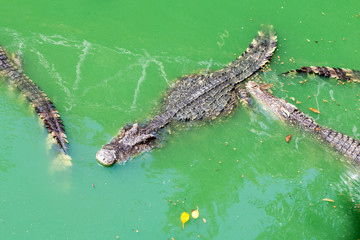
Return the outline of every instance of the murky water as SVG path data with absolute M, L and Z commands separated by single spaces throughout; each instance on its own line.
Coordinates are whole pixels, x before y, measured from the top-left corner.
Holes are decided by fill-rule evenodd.
M 20 52 L 24 59 L 25 72 L 44 90 L 55 104 L 64 121 L 70 145 L 69 152 L 73 159 L 71 168 L 58 160 L 56 150 L 51 149 L 46 132 L 27 102 L 2 80 L 0 84 L 0 239 L 253 239 L 356 239 L 360 237 L 360 216 L 355 207 L 360 203 L 359 184 L 359 169 L 309 134 L 282 123 L 263 110 L 256 103 L 248 108 L 239 107 L 230 115 L 208 123 L 172 125 L 164 130 L 165 138 L 161 147 L 137 157 L 128 163 L 108 168 L 100 167 L 95 160 L 95 152 L 111 139 L 124 124 L 148 119 L 159 109 L 164 93 L 176 78 L 186 74 L 219 69 L 244 51 L 262 24 L 273 24 L 278 34 L 279 46 L 270 66 L 271 70 L 261 75 L 261 80 L 274 84 L 274 94 L 291 102 L 299 101 L 298 108 L 313 117 L 321 124 L 360 139 L 360 84 L 338 85 L 336 81 L 305 75 L 283 77 L 279 73 L 304 65 L 324 65 L 360 69 L 360 2 L 344 0 L 325 4 L 320 0 L 308 2 L 233 1 L 221 2 L 198 1 L 136 2 L 63 1 L 55 3 L 42 0 L 34 2 L 18 0 L 1 3 L 0 44 L 11 52 Z M 190 219 L 183 230 L 179 215 L 185 210 L 189 212 L 199 206 L 200 219 Z M 289 144 L 284 141 L 288 134 L 295 134 Z M 320 115 L 310 112 L 309 106 L 320 110 Z M 325 198 L 335 200 L 328 203 Z

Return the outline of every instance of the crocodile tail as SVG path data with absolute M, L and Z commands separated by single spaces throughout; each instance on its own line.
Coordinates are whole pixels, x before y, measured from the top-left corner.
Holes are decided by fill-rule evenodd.
M 13 61 L 11 61 L 6 52 L 5 49 L 0 46 L 0 74 L 4 76 L 8 80 L 9 84 L 17 88 L 26 98 L 32 105 L 48 131 L 50 135 L 52 135 L 59 147 L 63 152 L 64 154 L 68 155 L 67 149 L 68 149 L 64 126 L 58 112 L 53 104 L 44 92 L 30 79 L 17 68 Z
M 353 138 L 341 133 L 328 128 L 322 127 L 320 130 L 320 137 L 327 142 L 338 151 L 343 154 L 354 160 L 356 163 L 360 164 L 360 142 L 357 140 Z
M 254 38 L 252 42 L 249 46 L 244 53 L 235 60 L 228 65 L 223 71 L 236 77 L 236 81 L 237 83 L 245 80 L 265 65 L 271 58 L 277 45 L 277 37 L 275 32 L 272 26 L 269 26 L 258 32 L 258 35 Z
M 321 67 L 317 66 L 314 66 L 306 67 L 304 66 L 299 69 L 291 70 L 287 72 L 283 73 L 285 74 L 292 73 L 311 73 L 316 74 L 320 76 L 323 76 L 331 78 L 335 78 L 339 80 L 346 81 L 360 82 L 360 71 L 352 70 L 344 68 Z

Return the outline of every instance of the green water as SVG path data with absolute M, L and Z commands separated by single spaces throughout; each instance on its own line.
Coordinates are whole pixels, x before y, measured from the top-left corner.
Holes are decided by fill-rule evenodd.
M 283 124 L 255 104 L 248 109 L 239 106 L 234 113 L 209 124 L 170 126 L 161 147 L 137 157 L 125 165 L 103 168 L 95 162 L 95 152 L 111 139 L 124 124 L 148 118 L 159 108 L 165 91 L 177 77 L 202 70 L 218 70 L 244 51 L 262 24 L 272 24 L 278 34 L 279 46 L 270 66 L 272 70 L 261 77 L 263 81 L 274 83 L 274 94 L 291 102 L 290 96 L 300 101 L 299 109 L 317 119 L 318 123 L 330 127 L 354 137 L 360 138 L 360 85 L 353 84 L 337 85 L 336 81 L 307 76 L 281 77 L 276 74 L 303 65 L 324 65 L 360 69 L 360 2 L 356 0 L 320 1 L 197 1 L 49 1 L 1 0 L 0 44 L 11 52 L 20 51 L 23 55 L 25 72 L 44 90 L 55 104 L 65 123 L 70 146 L 69 152 L 73 159 L 71 168 L 64 166 L 57 158 L 57 152 L 49 147 L 47 134 L 27 102 L 1 80 L 0 89 L 0 239 L 268 239 L 360 239 L 360 215 L 355 208 L 360 202 L 360 186 L 359 171 L 337 153 L 320 143 L 310 135 Z M 189 212 L 197 206 L 200 212 L 200 219 L 190 219 L 182 230 L 180 216 L 184 209 Z M 284 141 L 288 134 L 295 134 L 289 144 Z M 310 112 L 309 107 L 320 109 L 320 115 Z M 335 202 L 325 202 L 324 198 L 331 198 Z M 308 80 L 305 85 L 298 82 Z

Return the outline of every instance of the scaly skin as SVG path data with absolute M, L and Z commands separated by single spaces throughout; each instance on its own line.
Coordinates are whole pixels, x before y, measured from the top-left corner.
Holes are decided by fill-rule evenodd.
M 246 88 L 249 92 L 253 98 L 254 98 L 283 121 L 294 125 L 300 127 L 305 130 L 315 133 L 317 137 L 330 144 L 334 148 L 341 153 L 353 160 L 358 164 L 360 164 L 360 141 L 339 132 L 333 130 L 326 127 L 319 126 L 312 118 L 306 115 L 299 110 L 292 104 L 289 103 L 285 100 L 277 98 L 265 90 L 260 87 L 257 83 L 251 81 L 247 83 Z
M 15 87 L 24 95 L 34 108 L 35 110 L 47 129 L 50 135 L 52 135 L 55 139 L 57 144 L 63 153 L 67 155 L 67 144 L 68 142 L 66 138 L 64 127 L 61 120 L 57 110 L 53 104 L 42 90 L 20 70 L 19 70 L 17 66 L 9 57 L 4 48 L 0 46 L 0 73 L 7 81 L 11 85 Z
M 190 121 L 206 119 L 213 119 L 222 113 L 230 113 L 237 104 L 236 97 L 236 90 L 240 82 L 245 80 L 261 68 L 265 63 L 269 61 L 276 47 L 277 39 L 271 26 L 270 28 L 260 32 L 241 56 L 222 69 L 212 73 L 201 75 L 190 75 L 182 77 L 168 93 L 165 98 L 162 113 L 153 118 L 152 120 L 143 126 L 136 124 L 130 127 L 122 128 L 119 133 L 110 143 L 105 145 L 97 152 L 96 157 L 101 164 L 108 166 L 118 162 L 126 162 L 128 158 L 137 154 L 145 150 L 149 150 L 156 145 L 155 141 L 157 138 L 158 131 L 172 121 Z
M 285 73 L 285 74 L 294 72 L 301 73 L 311 73 L 326 77 L 335 78 L 342 81 L 345 81 L 360 82 L 360 71 L 352 70 L 344 68 L 340 68 L 324 67 L 313 66 L 307 67 L 304 66 L 299 69 L 292 70 Z

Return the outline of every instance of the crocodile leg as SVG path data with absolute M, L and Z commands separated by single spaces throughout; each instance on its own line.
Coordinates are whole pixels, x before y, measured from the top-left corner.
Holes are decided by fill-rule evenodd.
M 240 103 L 244 106 L 242 107 L 247 107 L 252 104 L 252 100 L 249 93 L 246 89 L 245 87 L 239 87 L 237 90 L 237 94 L 240 100 Z

